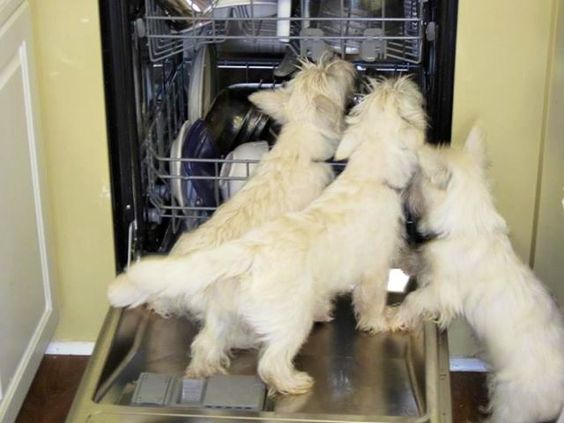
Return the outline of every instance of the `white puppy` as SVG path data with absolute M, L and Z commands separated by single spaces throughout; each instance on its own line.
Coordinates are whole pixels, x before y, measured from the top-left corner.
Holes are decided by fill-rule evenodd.
M 436 318 L 444 327 L 456 316 L 464 316 L 469 322 L 480 340 L 485 344 L 487 356 L 493 371 L 490 381 L 490 401 L 491 421 L 497 423 L 535 423 L 556 418 L 564 406 L 564 326 L 557 307 L 541 283 L 515 254 L 509 241 L 506 223 L 495 209 L 486 178 L 486 157 L 481 132 L 476 127 L 470 134 L 463 150 L 425 148 L 419 152 L 421 170 L 415 178 L 409 194 L 409 204 L 421 218 L 418 229 L 424 233 L 436 234 L 437 238 L 423 245 L 421 252 L 422 269 L 418 277 L 420 288 L 407 296 L 400 309 L 390 310 L 391 329 L 410 329 L 423 318 Z M 564 423 L 564 414 L 559 421 Z
M 295 370 L 292 362 L 311 329 L 316 314 L 326 312 L 332 297 L 341 292 L 352 292 L 359 329 L 377 333 L 385 327 L 386 284 L 390 265 L 398 249 L 403 229 L 401 191 L 407 184 L 417 166 L 416 150 L 423 144 L 426 122 L 422 105 L 423 99 L 416 85 L 406 78 L 373 83 L 373 91 L 353 111 L 347 129 L 335 156 L 338 160 L 349 158 L 349 162 L 341 175 L 305 211 L 288 214 L 215 249 L 197 252 L 185 257 L 152 258 L 131 269 L 110 286 L 109 297 L 113 306 L 128 306 L 159 297 L 182 299 L 189 310 L 205 310 L 205 324 L 192 346 L 192 360 L 187 371 L 190 376 L 206 376 L 222 369 L 229 349 L 242 343 L 238 322 L 243 322 L 246 334 L 263 344 L 257 372 L 274 393 L 295 394 L 306 392 L 314 381 L 306 374 Z
M 274 91 L 266 90 L 254 93 L 249 98 L 256 106 L 282 124 L 281 132 L 274 147 L 262 160 L 250 179 L 238 193 L 216 210 L 212 217 L 198 228 L 181 236 L 171 251 L 172 255 L 185 255 L 197 250 L 215 247 L 226 241 L 237 238 L 248 231 L 287 212 L 298 211 L 310 204 L 334 178 L 333 170 L 325 161 L 333 157 L 344 127 L 344 109 L 353 90 L 356 73 L 353 65 L 340 59 L 330 60 L 323 58 L 319 64 L 304 62 L 300 70 L 287 86 Z M 184 308 L 173 299 L 157 299 L 149 307 L 164 317 L 184 312 Z

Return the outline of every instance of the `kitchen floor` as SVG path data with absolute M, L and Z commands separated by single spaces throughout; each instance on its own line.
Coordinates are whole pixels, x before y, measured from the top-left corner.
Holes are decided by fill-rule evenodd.
M 73 398 L 87 363 L 89 357 L 77 356 L 65 356 L 52 355 L 44 357 L 39 369 L 17 419 L 16 423 L 63 423 L 72 403 Z M 466 373 L 456 372 L 451 374 L 451 380 L 453 411 L 453 423 L 461 423 L 478 420 L 480 416 L 479 409 L 486 404 L 485 373 Z

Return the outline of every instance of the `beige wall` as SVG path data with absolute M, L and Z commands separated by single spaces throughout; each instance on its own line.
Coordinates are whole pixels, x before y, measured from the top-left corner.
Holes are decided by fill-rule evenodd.
M 463 141 L 469 126 L 479 117 L 488 135 L 488 146 L 491 163 L 491 177 L 498 208 L 509 224 L 513 245 L 522 259 L 528 262 L 531 255 L 539 161 L 544 122 L 546 81 L 553 12 L 553 0 L 522 1 L 506 0 L 460 0 L 455 82 L 453 135 L 455 144 Z M 476 353 L 477 349 L 466 324 L 458 322 L 449 330 L 451 355 L 466 355 Z
M 105 286 L 114 273 L 111 212 L 101 64 L 97 0 L 31 0 L 32 9 L 44 138 L 47 149 L 48 172 L 54 225 L 55 260 L 58 268 L 58 293 L 60 308 L 60 323 L 55 336 L 57 340 L 94 340 L 106 310 Z
M 62 340 L 93 340 L 106 309 L 105 287 L 113 272 L 111 221 L 101 73 L 99 32 L 96 0 L 33 0 L 45 137 L 49 148 L 49 170 L 52 182 L 58 263 L 60 276 L 61 322 L 56 338 Z M 460 0 L 459 28 L 455 80 L 454 133 L 457 140 L 463 137 L 471 121 L 479 116 L 489 134 L 489 143 L 493 167 L 492 176 L 500 210 L 507 219 L 519 254 L 528 260 L 531 246 L 538 161 L 541 143 L 545 82 L 550 31 L 552 0 L 525 1 L 503 0 Z M 455 353 L 465 353 L 472 348 L 466 331 L 457 329 L 452 332 Z
M 541 166 L 542 174 L 539 202 L 534 268 L 539 277 L 546 283 L 555 295 L 564 312 L 564 0 L 559 0 L 557 27 L 555 34 L 555 49 L 551 69 L 551 78 L 548 107 L 546 133 L 545 133 Z
M 456 142 L 462 142 L 473 119 L 481 119 L 488 135 L 488 144 L 492 167 L 491 172 L 497 205 L 510 227 L 515 248 L 525 261 L 529 260 L 533 227 L 533 219 L 541 136 L 543 127 L 545 91 L 553 0 L 524 1 L 504 0 L 460 0 L 459 27 L 456 66 L 453 133 Z

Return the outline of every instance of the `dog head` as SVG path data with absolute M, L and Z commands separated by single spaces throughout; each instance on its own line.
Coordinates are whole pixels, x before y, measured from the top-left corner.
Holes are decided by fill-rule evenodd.
M 284 124 L 294 121 L 307 121 L 314 118 L 313 124 L 318 119 L 328 115 L 333 118 L 337 115 L 342 115 L 347 102 L 353 91 L 356 76 L 356 72 L 353 65 L 346 61 L 338 59 L 331 59 L 327 56 L 323 56 L 318 63 L 312 63 L 305 60 L 301 62 L 300 69 L 295 75 L 293 79 L 284 86 L 274 90 L 264 90 L 253 93 L 249 98 L 252 103 L 279 123 Z
M 459 149 L 454 148 L 436 147 L 426 145 L 418 151 L 419 169 L 408 190 L 408 207 L 419 220 L 418 228 L 422 233 L 442 236 L 462 231 L 481 231 L 496 228 L 505 229 L 505 222 L 495 211 L 489 188 L 487 176 L 488 159 L 482 130 L 476 125 L 469 134 L 463 148 Z
M 363 148 L 365 154 L 370 151 L 376 156 L 385 156 L 385 163 L 379 164 L 386 173 L 385 177 L 389 184 L 399 188 L 405 187 L 415 170 L 417 160 L 415 153 L 425 142 L 426 117 L 423 106 L 424 99 L 417 85 L 407 77 L 370 81 L 372 92 L 365 96 L 362 102 L 353 109 L 347 119 L 349 126 L 335 154 L 335 160 L 349 159 L 359 149 Z

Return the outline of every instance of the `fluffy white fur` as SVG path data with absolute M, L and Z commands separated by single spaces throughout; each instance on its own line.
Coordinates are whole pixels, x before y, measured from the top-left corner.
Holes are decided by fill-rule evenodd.
M 298 211 L 310 204 L 334 178 L 333 170 L 325 161 L 333 157 L 344 127 L 344 109 L 353 90 L 356 73 L 352 64 L 339 59 L 331 60 L 324 58 L 317 64 L 304 62 L 299 72 L 283 89 L 255 92 L 249 99 L 258 107 L 283 125 L 275 146 L 263 159 L 252 177 L 236 195 L 219 207 L 210 219 L 196 229 L 181 236 L 171 251 L 171 255 L 185 255 L 198 250 L 215 247 L 226 241 L 237 238 L 252 229 L 287 212 Z M 184 312 L 183 304 L 171 299 L 160 298 L 154 301 L 149 307 L 164 317 Z
M 436 318 L 444 327 L 456 316 L 465 316 L 484 345 L 492 371 L 490 379 L 490 421 L 497 423 L 536 423 L 557 418 L 564 406 L 564 326 L 558 308 L 541 283 L 527 266 L 518 259 L 511 246 L 505 221 L 495 209 L 486 178 L 486 154 L 480 130 L 475 128 L 470 134 L 463 150 L 425 148 L 419 152 L 421 170 L 417 175 L 410 190 L 409 204 L 421 218 L 419 229 L 425 233 L 437 234 L 437 238 L 423 246 L 421 252 L 422 268 L 418 277 L 420 288 L 409 295 L 398 309 L 390 311 L 391 329 L 410 329 L 423 318 Z M 564 413 L 558 421 L 564 423 Z
M 352 291 L 359 329 L 379 333 L 385 326 L 384 310 L 389 267 L 398 249 L 403 226 L 401 191 L 407 184 L 417 166 L 416 150 L 423 144 L 426 124 L 421 95 L 414 83 L 406 78 L 373 83 L 373 91 L 353 110 L 349 126 L 335 156 L 339 159 L 350 158 L 346 170 L 303 212 L 290 213 L 217 248 L 193 253 L 184 257 L 151 258 L 132 268 L 111 285 L 108 295 L 113 306 L 125 306 L 156 298 L 181 298 L 188 309 L 205 313 L 205 324 L 192 346 L 192 360 L 186 372 L 192 376 L 206 376 L 222 370 L 227 363 L 229 348 L 247 346 L 258 341 L 262 349 L 257 372 L 270 386 L 271 392 L 298 394 L 309 390 L 313 382 L 310 376 L 293 368 L 293 359 L 309 333 L 316 315 L 329 313 L 330 298 L 339 293 Z

